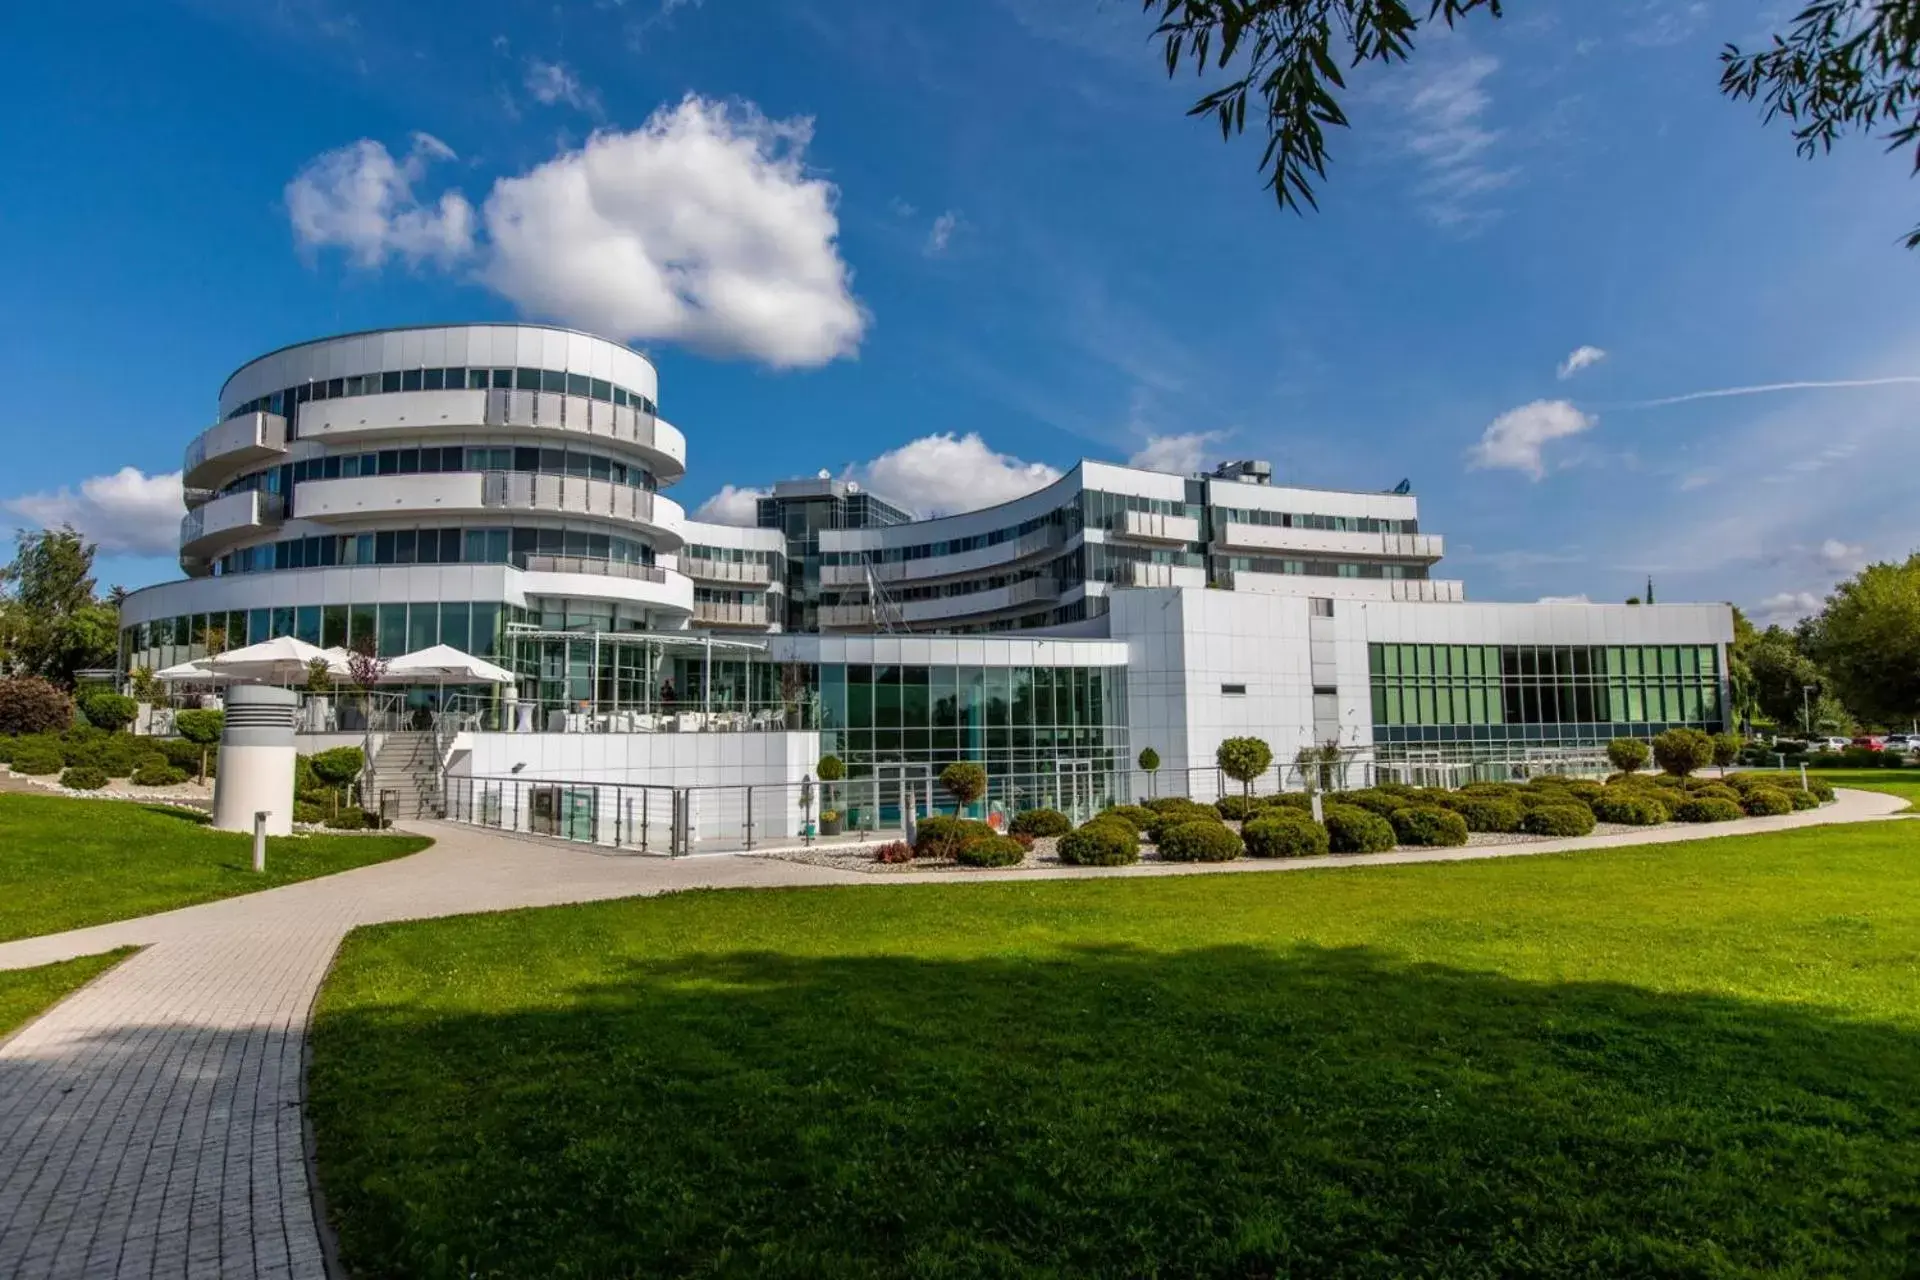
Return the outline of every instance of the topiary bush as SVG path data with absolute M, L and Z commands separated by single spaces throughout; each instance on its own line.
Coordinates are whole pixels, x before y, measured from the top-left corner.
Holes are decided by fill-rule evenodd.
M 1173 825 L 1163 830 L 1156 844 L 1162 859 L 1180 862 L 1222 862 L 1236 860 L 1245 853 L 1244 842 L 1240 836 L 1217 820 L 1195 820 Z
M 1688 787 L 1689 794 L 1694 798 L 1708 798 L 1728 800 L 1738 804 L 1742 798 L 1740 792 L 1731 787 L 1717 784 L 1700 787 Z
M 1757 788 L 1748 791 L 1740 802 L 1740 807 L 1747 815 L 1759 817 L 1784 815 L 1792 812 L 1794 807 L 1791 799 L 1784 791 L 1772 788 Z
M 1795 811 L 1811 810 L 1819 807 L 1822 801 L 1812 792 L 1795 786 L 1784 790 L 1783 794 L 1787 795 Z
M 320 825 L 326 816 L 325 812 L 319 805 L 308 802 L 296 801 L 293 807 L 293 822 L 304 825 Z
M 46 680 L 36 676 L 0 677 L 0 735 L 23 735 L 56 733 L 69 727 L 73 720 L 73 703 L 64 692 Z
M 1743 815 L 1740 806 L 1732 801 L 1715 797 L 1691 797 L 1675 808 L 1673 814 L 1674 820 L 1691 823 L 1710 823 L 1738 820 Z
M 1398 842 L 1405 845 L 1435 847 L 1456 847 L 1468 843 L 1468 829 L 1464 818 L 1453 810 L 1436 807 L 1418 806 L 1397 810 L 1390 820 Z
M 109 780 L 106 774 L 98 767 L 82 765 L 67 768 L 60 778 L 61 785 L 69 789 L 90 791 L 104 788 Z
M 319 784 L 335 788 L 345 788 L 359 778 L 364 768 L 365 757 L 361 747 L 344 746 L 319 752 L 308 758 L 308 765 L 313 776 Z
M 914 843 L 915 857 L 950 859 L 955 858 L 968 841 L 987 835 L 997 834 L 984 822 L 944 815 L 931 815 L 920 820 Z
M 1272 765 L 1273 757 L 1269 744 L 1258 737 L 1235 737 L 1223 740 L 1216 750 L 1216 764 L 1226 776 L 1242 783 L 1244 789 L 1249 795 L 1253 779 L 1261 775 Z
M 176 785 L 187 782 L 188 773 L 159 758 L 151 758 L 139 766 L 131 776 L 130 781 L 136 786 L 157 787 Z
M 1655 761 L 1663 771 L 1672 776 L 1684 777 L 1712 763 L 1714 756 L 1713 740 L 1704 731 L 1688 728 L 1675 728 L 1657 735 L 1652 741 L 1652 752 Z
M 1607 757 L 1615 769 L 1624 774 L 1632 774 L 1644 769 L 1651 759 L 1651 752 L 1646 743 L 1634 738 L 1622 737 L 1611 740 L 1606 749 Z
M 1241 833 L 1247 854 L 1256 857 L 1303 857 L 1324 855 L 1330 852 L 1330 839 L 1325 827 L 1308 816 L 1289 809 L 1269 809 L 1246 823 Z
M 1384 818 L 1390 817 L 1391 813 L 1406 805 L 1405 795 L 1396 790 L 1389 791 L 1378 788 L 1368 788 L 1338 794 L 1330 798 L 1333 802 L 1346 806 L 1360 808 Z
M 1063 836 L 1073 829 L 1073 822 L 1062 812 L 1049 808 L 1035 808 L 1016 814 L 1010 825 L 1011 832 L 1029 835 L 1038 838 Z
M 1128 823 L 1137 834 L 1144 831 L 1156 815 L 1153 811 L 1142 806 L 1128 805 L 1115 805 L 1101 812 L 1097 817 L 1101 819 L 1114 818 Z
M 1141 806 L 1155 813 L 1164 813 L 1182 810 L 1203 809 L 1208 808 L 1187 797 L 1175 796 L 1173 797 L 1159 797 L 1143 801 Z
M 939 775 L 939 783 L 955 801 L 957 807 L 963 810 L 976 802 L 985 794 L 988 780 L 986 770 L 980 763 L 960 762 L 947 765 Z
M 1389 851 L 1397 845 L 1397 837 L 1388 819 L 1365 808 L 1337 803 L 1325 808 L 1325 827 L 1328 833 L 1330 850 L 1337 853 L 1368 853 Z
M 1584 804 L 1574 804 L 1545 805 L 1529 810 L 1523 819 L 1522 829 L 1529 834 L 1552 837 L 1567 837 L 1588 835 L 1595 826 L 1595 812 Z
M 1265 813 L 1274 811 L 1312 813 L 1312 799 L 1309 794 L 1302 792 L 1289 792 L 1263 797 L 1260 812 Z
M 1590 809 L 1599 821 L 1625 825 L 1642 826 L 1661 825 L 1671 818 L 1668 808 L 1651 788 L 1633 789 L 1612 788 L 1609 792 L 1593 802 Z
M 1095 866 L 1114 866 L 1130 864 L 1139 861 L 1138 841 L 1127 834 L 1121 821 L 1113 820 L 1092 822 L 1060 838 L 1055 849 L 1062 862 L 1072 865 Z
M 1243 795 L 1231 795 L 1222 797 L 1214 803 L 1214 809 L 1222 819 L 1244 822 L 1263 806 L 1261 798 Z
M 58 774 L 68 765 L 59 739 L 44 734 L 20 738 L 14 743 L 10 765 L 12 772 L 23 775 L 40 776 Z
M 1177 825 L 1198 822 L 1220 824 L 1222 820 L 1211 806 L 1197 806 L 1190 809 L 1159 813 L 1143 835 L 1157 845 L 1168 830 Z
M 130 697 L 106 691 L 96 691 L 85 696 L 80 703 L 81 713 L 92 726 L 108 732 L 116 732 L 125 728 L 133 722 L 138 712 L 138 704 Z
M 1520 805 L 1513 801 L 1495 796 L 1464 795 L 1456 798 L 1450 806 L 1463 820 L 1468 832 L 1507 833 L 1519 831 L 1525 812 Z
M 1018 865 L 1024 860 L 1026 850 L 1019 842 L 1009 837 L 997 835 L 989 835 L 972 839 L 962 846 L 957 855 L 958 861 L 963 865 L 979 867 L 1002 867 Z

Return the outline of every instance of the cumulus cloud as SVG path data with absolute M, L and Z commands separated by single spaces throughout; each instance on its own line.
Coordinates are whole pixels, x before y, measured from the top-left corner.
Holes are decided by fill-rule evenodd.
M 1542 449 L 1552 441 L 1577 435 L 1592 428 L 1599 419 L 1581 411 L 1566 400 L 1539 400 L 1503 413 L 1488 426 L 1470 454 L 1470 465 L 1477 469 L 1510 469 L 1523 471 L 1537 481 L 1546 475 Z
M 770 489 L 735 485 L 728 483 L 702 503 L 694 513 L 696 519 L 707 522 L 728 525 L 753 526 L 757 524 L 757 500 L 770 494 Z
M 76 491 L 65 486 L 55 491 L 29 494 L 0 502 L 0 508 L 32 527 L 51 528 L 70 525 L 109 554 L 168 555 L 177 550 L 180 521 L 184 512 L 181 472 L 150 476 L 129 465 L 114 473 L 83 479 Z
M 1590 604 L 1591 600 L 1587 594 L 1583 594 L 1555 596 L 1543 596 L 1538 599 L 1539 604 Z
M 976 509 L 1008 501 L 1059 479 L 1061 470 L 1043 463 L 1026 461 L 994 450 L 977 434 L 939 433 L 921 437 L 851 470 L 851 476 L 875 493 L 930 516 Z
M 544 105 L 564 104 L 596 116 L 600 114 L 601 106 L 598 94 L 583 83 L 574 71 L 561 62 L 550 62 L 532 56 L 527 62 L 524 84 L 527 91 L 534 99 Z
M 1207 447 L 1221 437 L 1219 432 L 1192 432 L 1188 433 L 1149 436 L 1143 447 L 1129 457 L 1128 465 L 1150 470 L 1187 474 L 1203 470 Z
M 473 252 L 475 224 L 474 209 L 458 191 L 446 191 L 432 204 L 423 203 L 413 191 L 432 161 L 455 158 L 450 147 L 428 134 L 415 133 L 405 156 L 396 160 L 381 143 L 367 138 L 321 155 L 308 163 L 285 188 L 284 196 L 296 241 L 304 251 L 338 246 L 360 267 L 375 268 L 394 256 L 413 264 L 429 259 L 448 264 Z
M 948 210 L 936 217 L 930 229 L 924 252 L 929 256 L 939 256 L 945 253 L 959 221 L 958 216 L 954 211 Z
M 1832 570 L 1851 574 L 1863 568 L 1867 562 L 1864 545 L 1850 544 L 1834 538 L 1827 538 L 1819 546 L 1816 553 L 1818 560 Z
M 770 120 L 750 105 L 732 105 L 691 95 L 628 132 L 606 130 L 522 175 L 498 179 L 483 206 L 484 244 L 473 235 L 471 208 L 454 192 L 427 210 L 412 195 L 419 167 L 393 163 L 379 143 L 364 141 L 317 159 L 289 188 L 289 204 L 302 245 L 340 244 L 364 266 L 377 266 L 390 254 L 447 261 L 472 255 L 477 277 L 525 311 L 628 340 L 672 340 L 709 353 L 753 358 L 777 367 L 815 366 L 855 354 L 870 317 L 851 292 L 851 271 L 838 253 L 837 188 L 806 170 L 811 120 Z
M 1767 597 L 1760 602 L 1755 612 L 1755 621 L 1763 626 L 1776 624 L 1786 626 L 1819 611 L 1823 604 L 1821 598 L 1810 592 L 1800 591 L 1796 592 L 1781 592 Z
M 1591 345 L 1581 345 L 1568 355 L 1557 367 L 1557 377 L 1561 380 L 1567 380 L 1583 370 L 1599 363 L 1607 357 L 1607 353 L 1604 349 Z

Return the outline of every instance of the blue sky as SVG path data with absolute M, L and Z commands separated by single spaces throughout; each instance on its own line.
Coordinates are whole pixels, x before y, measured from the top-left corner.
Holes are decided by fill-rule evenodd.
M 1530 0 L 1423 45 L 1410 66 L 1356 76 L 1319 215 L 1279 214 L 1254 170 L 1258 147 L 1183 116 L 1194 81 L 1168 83 L 1133 0 L 608 0 L 579 4 L 373 5 L 342 0 L 31 6 L 14 16 L 0 107 L 18 126 L 0 137 L 9 184 L 0 206 L 0 375 L 15 392 L 0 413 L 0 501 L 15 523 L 72 518 L 111 549 L 102 577 L 135 586 L 169 577 L 179 458 L 232 367 L 286 342 L 370 326 L 527 316 L 620 331 L 656 356 L 663 414 L 688 433 L 686 504 L 827 466 L 928 508 L 959 509 L 1007 497 L 1077 459 L 1266 457 L 1292 483 L 1381 489 L 1409 477 L 1472 599 L 1624 598 L 1652 574 L 1662 599 L 1730 599 L 1759 615 L 1790 619 L 1861 562 L 1910 552 L 1920 385 L 1881 381 L 1920 375 L 1920 258 L 1896 243 L 1920 213 L 1904 162 L 1861 140 L 1814 164 L 1715 90 L 1720 42 L 1755 40 L 1781 18 L 1749 3 L 1643 0 L 1601 6 Z M 1639 405 L 1693 393 L 1803 382 L 1878 382 Z M 1562 379 L 1558 371 L 1584 347 L 1605 352 Z

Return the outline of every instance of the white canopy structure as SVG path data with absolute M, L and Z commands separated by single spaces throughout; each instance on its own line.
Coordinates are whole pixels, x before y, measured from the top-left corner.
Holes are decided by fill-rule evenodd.
M 513 673 L 502 667 L 444 644 L 438 644 L 419 651 L 397 657 L 388 663 L 384 679 L 385 683 L 482 683 L 498 685 L 513 685 L 516 679 Z
M 210 674 L 221 678 L 279 684 L 294 684 L 306 680 L 311 662 L 317 659 L 327 663 L 330 674 L 343 679 L 349 676 L 347 664 L 332 653 L 294 637 L 283 636 L 200 660 Z
M 209 670 L 204 659 L 198 659 L 171 666 L 154 673 L 154 679 L 171 683 L 199 682 L 210 683 L 222 678 Z

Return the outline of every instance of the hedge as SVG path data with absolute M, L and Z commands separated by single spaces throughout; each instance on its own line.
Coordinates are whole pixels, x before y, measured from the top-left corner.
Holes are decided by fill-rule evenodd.
M 1492 796 L 1468 795 L 1457 797 L 1450 806 L 1463 820 L 1468 832 L 1510 833 L 1519 831 L 1525 812 L 1516 802 Z
M 1330 852 L 1330 839 L 1326 828 L 1309 817 L 1288 809 L 1271 809 L 1246 823 L 1241 832 L 1248 855 L 1256 857 L 1300 857 L 1324 855 Z
M 1795 811 L 1811 810 L 1819 807 L 1821 802 L 1817 796 L 1810 791 L 1795 786 L 1784 790 L 1783 794 L 1787 795 Z
M 1386 819 L 1396 810 L 1405 806 L 1412 789 L 1396 787 L 1392 790 L 1385 790 L 1378 787 L 1337 794 L 1333 799 L 1341 805 L 1359 808 Z
M 1026 834 L 1037 838 L 1062 836 L 1073 830 L 1073 822 L 1062 812 L 1049 808 L 1037 808 L 1024 811 L 1016 815 L 1010 825 L 1010 832 Z
M 1191 810 L 1159 813 L 1144 834 L 1147 839 L 1157 845 L 1161 843 L 1166 833 L 1175 826 L 1197 823 L 1221 825 L 1221 819 L 1211 807 L 1198 807 Z
M 1112 818 L 1125 822 L 1132 827 L 1137 834 L 1144 831 L 1156 816 L 1153 811 L 1142 806 L 1130 805 L 1115 805 L 1101 812 L 1096 817 L 1102 819 Z
M 61 775 L 60 781 L 62 786 L 74 790 L 98 790 L 106 786 L 108 781 L 106 774 L 96 767 L 83 765 L 70 767 Z
M 1242 838 L 1219 822 L 1196 820 L 1167 827 L 1156 842 L 1161 857 L 1166 860 L 1184 862 L 1222 862 L 1234 860 L 1242 856 L 1245 850 Z
M 1710 823 L 1736 820 L 1743 816 L 1739 805 L 1731 801 L 1714 797 L 1692 797 L 1674 809 L 1673 816 L 1677 821 L 1693 823 Z
M 1791 813 L 1794 808 L 1791 798 L 1781 790 L 1769 788 L 1758 788 L 1748 791 L 1741 804 L 1742 809 L 1748 816 L 1778 816 Z
M 1559 837 L 1583 836 L 1590 833 L 1595 825 L 1595 812 L 1585 804 L 1570 803 L 1558 805 L 1544 805 L 1530 810 L 1523 819 L 1522 829 L 1527 833 L 1544 836 Z
M 930 858 L 955 858 L 967 842 L 980 837 L 997 834 L 984 822 L 945 815 L 930 815 L 919 820 L 914 847 L 915 857 Z
M 1449 809 L 1422 806 L 1398 809 L 1389 819 L 1400 844 L 1433 847 L 1455 847 L 1465 845 L 1468 840 L 1468 828 L 1463 817 Z
M 1393 827 L 1387 819 L 1364 808 L 1345 805 L 1332 805 L 1325 808 L 1325 823 L 1331 851 L 1339 853 L 1364 853 L 1381 852 L 1393 849 L 1398 844 Z
M 1139 861 L 1138 841 L 1125 835 L 1120 821 L 1095 821 L 1060 838 L 1056 851 L 1062 862 L 1072 865 L 1097 866 L 1114 866 L 1130 864 Z
M 1018 865 L 1024 859 L 1025 849 L 1019 842 L 1007 836 L 987 835 L 970 840 L 962 846 L 957 855 L 958 861 L 965 865 L 979 867 L 1001 867 Z
M 16 774 L 40 776 L 60 773 L 67 765 L 59 740 L 43 735 L 19 738 L 14 744 L 11 759 L 11 770 Z
M 153 787 L 176 785 L 187 781 L 188 773 L 158 758 L 153 758 L 142 764 L 131 776 L 131 781 L 134 785 Z
M 1244 795 L 1228 795 L 1216 800 L 1213 807 L 1222 819 L 1243 822 L 1251 818 L 1263 805 L 1263 798 Z
M 1671 818 L 1668 808 L 1650 788 L 1633 789 L 1616 787 L 1610 794 L 1604 795 L 1591 804 L 1593 815 L 1600 821 L 1625 825 L 1644 826 L 1661 825 Z

